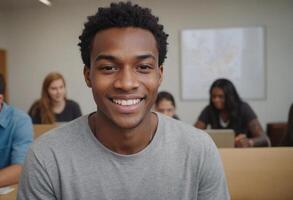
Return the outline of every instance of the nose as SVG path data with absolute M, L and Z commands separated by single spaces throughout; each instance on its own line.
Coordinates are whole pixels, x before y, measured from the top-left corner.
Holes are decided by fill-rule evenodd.
M 56 91 L 57 94 L 60 94 L 61 93 L 61 89 L 59 87 Z
M 117 77 L 117 78 L 114 83 L 114 87 L 117 89 L 120 89 L 126 91 L 130 91 L 138 88 L 139 86 L 139 84 L 136 73 L 130 68 L 132 67 L 126 67 L 123 69 L 121 69 Z

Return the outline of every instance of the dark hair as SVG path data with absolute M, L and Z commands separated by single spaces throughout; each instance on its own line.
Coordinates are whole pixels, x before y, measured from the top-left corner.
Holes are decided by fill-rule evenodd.
M 175 101 L 173 96 L 169 92 L 163 91 L 162 91 L 158 93 L 155 103 L 157 105 L 163 100 L 167 100 L 171 102 L 174 107 L 176 107 Z
M 293 104 L 291 104 L 288 116 L 288 124 L 287 131 L 284 138 L 283 138 L 282 142 L 283 144 L 281 145 L 286 146 L 293 146 Z
M 216 109 L 213 104 L 212 101 L 212 91 L 214 88 L 218 88 L 222 89 L 224 93 L 225 103 L 225 109 L 230 113 L 232 117 L 237 117 L 237 114 L 239 110 L 240 105 L 242 101 L 239 95 L 238 94 L 236 89 L 232 82 L 227 79 L 222 78 L 215 81 L 214 81 L 210 88 L 210 105 L 215 109 Z
M 79 37 L 80 41 L 78 45 L 80 46 L 81 56 L 84 64 L 88 67 L 90 67 L 90 53 L 92 49 L 92 42 L 97 32 L 107 29 L 115 27 L 136 27 L 144 29 L 150 31 L 154 36 L 156 40 L 159 54 L 159 65 L 163 64 L 167 51 L 167 40 L 168 34 L 165 33 L 163 29 L 163 25 L 159 24 L 158 23 L 159 18 L 152 15 L 151 10 L 147 8 L 143 8 L 138 5 L 134 5 L 130 2 L 120 2 L 118 3 L 111 3 L 109 7 L 99 8 L 96 14 L 92 16 L 88 16 L 88 21 L 84 24 L 84 28 L 82 33 Z
M 0 94 L 3 95 L 4 95 L 5 91 L 5 82 L 4 77 L 1 73 L 0 75 Z

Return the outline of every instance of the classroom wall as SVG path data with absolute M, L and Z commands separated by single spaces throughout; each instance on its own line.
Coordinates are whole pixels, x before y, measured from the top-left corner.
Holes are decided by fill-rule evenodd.
M 5 49 L 7 46 L 7 31 L 6 16 L 3 12 L 0 11 L 0 49 Z
M 179 117 L 192 125 L 201 111 L 208 101 L 183 101 L 180 96 L 180 30 L 190 28 L 240 27 L 253 26 L 264 26 L 266 30 L 266 99 L 260 100 L 247 100 L 256 112 L 262 124 L 275 121 L 286 121 L 289 107 L 293 99 L 293 80 L 292 76 L 293 72 L 293 22 L 293 1 L 287 0 L 252 0 L 248 1 L 242 0 L 185 0 L 181 1 L 165 0 L 139 0 L 139 4 L 153 8 L 153 12 L 159 16 L 167 31 L 170 35 L 168 57 L 165 63 L 165 75 L 161 90 L 167 90 L 173 93 L 177 102 L 177 108 Z M 6 16 L 5 21 L 0 22 L 8 24 L 8 34 L 7 43 L 10 89 L 10 103 L 28 111 L 32 102 L 40 96 L 41 83 L 45 75 L 51 71 L 59 71 L 64 75 L 67 82 L 68 96 L 80 103 L 83 113 L 88 113 L 95 109 L 90 90 L 85 85 L 82 74 L 83 65 L 80 58 L 79 50 L 77 46 L 79 33 L 81 33 L 82 25 L 88 15 L 93 14 L 98 6 L 107 5 L 109 1 L 92 1 L 88 0 L 81 3 L 74 1 L 70 4 L 66 1 L 62 3 L 55 1 L 53 7 L 49 8 L 42 5 L 8 10 L 1 12 Z M 0 48 L 5 41 L 0 28 Z

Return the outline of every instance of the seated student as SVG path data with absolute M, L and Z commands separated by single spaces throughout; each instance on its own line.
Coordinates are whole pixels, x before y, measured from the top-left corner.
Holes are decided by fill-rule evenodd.
M 155 104 L 155 109 L 156 111 L 164 114 L 175 119 L 179 119 L 175 112 L 176 112 L 176 106 L 175 101 L 171 93 L 164 91 L 162 91 L 158 93 L 157 98 Z
M 291 104 L 291 105 L 288 116 L 288 126 L 286 134 L 283 140 L 282 141 L 282 145 L 285 146 L 293 146 L 293 104 Z
M 4 98 L 5 84 L 3 76 L 0 73 L 0 187 L 16 184 L 18 181 L 22 168 L 22 164 L 24 160 L 28 147 L 32 142 L 33 133 L 31 120 L 29 116 L 25 113 L 9 105 L 4 102 Z
M 197 121 L 194 126 L 201 129 L 206 129 L 209 124 L 212 129 L 232 129 L 236 132 L 235 145 L 237 147 L 250 147 L 269 146 L 270 142 L 267 136 L 264 132 L 258 120 L 256 115 L 250 106 L 246 102 L 242 101 L 237 92 L 232 82 L 226 79 L 217 79 L 212 85 L 210 89 L 210 103 L 201 113 Z
M 81 111 L 79 105 L 75 102 L 66 98 L 66 94 L 65 81 L 62 75 L 54 72 L 47 75 L 43 83 L 42 88 L 41 98 L 34 103 L 31 107 L 29 111 L 29 115 L 30 115 L 34 124 L 51 124 L 57 122 L 67 122 L 77 118 L 81 116 Z

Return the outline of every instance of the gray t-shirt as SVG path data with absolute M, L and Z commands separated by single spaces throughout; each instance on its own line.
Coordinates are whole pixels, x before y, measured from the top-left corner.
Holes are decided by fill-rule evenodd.
M 17 199 L 22 200 L 27 199 L 34 200 L 38 199 L 99 200 L 193 200 L 223 200 L 230 199 L 221 160 L 216 147 L 208 135 L 201 131 L 174 119 L 157 114 L 159 122 L 155 136 L 149 145 L 138 153 L 130 155 L 120 155 L 106 148 L 93 135 L 88 124 L 88 116 L 81 117 L 63 126 L 49 132 L 38 139 L 30 149 L 25 162 L 24 169 L 21 179 Z

